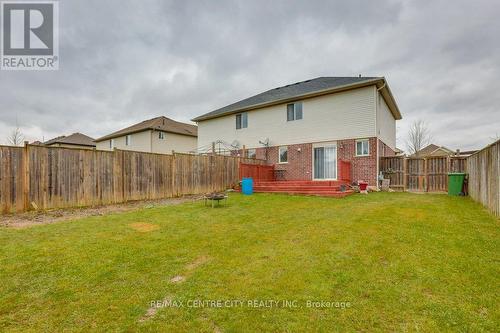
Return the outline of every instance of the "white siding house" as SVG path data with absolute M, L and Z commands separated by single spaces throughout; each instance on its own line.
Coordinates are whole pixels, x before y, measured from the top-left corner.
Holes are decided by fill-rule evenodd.
M 174 151 L 187 153 L 196 151 L 197 145 L 197 127 L 193 125 L 177 122 L 165 117 L 157 117 L 131 126 L 100 138 L 96 140 L 96 148 L 99 150 L 111 150 L 115 149 L 157 153 L 170 153 Z
M 336 180 L 338 176 L 339 160 L 347 162 L 353 167 L 353 178 L 368 180 L 371 184 L 376 184 L 378 169 L 378 158 L 382 155 L 393 155 L 396 148 L 396 120 L 401 119 L 401 114 L 384 77 L 321 77 L 270 90 L 192 119 L 198 123 L 198 146 L 200 150 L 211 147 L 214 142 L 221 142 L 231 147 L 238 153 L 250 149 L 252 155 L 266 159 L 284 172 L 286 179 L 301 180 Z
M 316 142 L 377 136 L 376 107 L 375 101 L 376 91 L 375 86 L 348 91 L 301 100 L 303 112 L 302 120 L 286 121 L 287 103 L 280 104 L 248 111 L 248 128 L 236 129 L 234 114 L 224 116 L 199 122 L 198 137 L 198 147 L 208 146 L 213 142 L 220 140 L 230 143 L 236 140 L 240 145 L 244 145 L 248 148 L 255 148 L 262 147 L 261 142 L 268 138 L 270 146 L 274 146 L 312 142 Z

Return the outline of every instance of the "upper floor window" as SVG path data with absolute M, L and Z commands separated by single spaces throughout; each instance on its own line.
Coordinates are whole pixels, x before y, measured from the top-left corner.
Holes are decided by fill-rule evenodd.
M 242 112 L 244 113 L 237 114 L 236 117 L 236 129 L 248 128 L 248 117 L 246 112 Z
M 247 157 L 250 158 L 256 158 L 256 149 L 248 149 L 247 152 Z
M 114 149 L 115 145 L 115 141 L 114 139 L 110 139 L 109 143 L 109 147 L 110 149 Z
M 356 140 L 356 156 L 368 156 L 369 154 L 369 141 L 368 139 L 364 139 L 362 140 Z
M 165 139 L 165 133 L 161 131 L 159 132 L 158 133 L 158 139 L 162 140 Z
M 126 135 L 125 142 L 126 146 L 132 145 L 131 144 L 131 135 Z
M 278 162 L 281 163 L 287 163 L 288 161 L 288 147 L 286 146 L 281 146 L 283 147 L 279 147 L 279 158 Z
M 302 102 L 297 102 L 293 103 L 287 104 L 287 121 L 299 120 L 302 119 Z

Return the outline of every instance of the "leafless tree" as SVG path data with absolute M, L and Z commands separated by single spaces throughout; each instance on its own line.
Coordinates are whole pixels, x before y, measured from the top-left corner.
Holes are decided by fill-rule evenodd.
M 16 127 L 10 134 L 7 139 L 9 143 L 10 144 L 14 146 L 20 146 L 23 144 L 24 140 L 24 136 L 22 132 L 19 127 Z
M 426 123 L 422 120 L 416 120 L 411 124 L 408 134 L 406 144 L 407 144 L 407 148 L 410 154 L 414 154 L 426 146 L 430 143 L 432 139 L 430 131 Z
M 496 141 L 500 140 L 500 136 L 497 132 L 495 135 L 495 136 L 490 138 L 490 139 L 492 142 L 493 143 L 498 142 Z

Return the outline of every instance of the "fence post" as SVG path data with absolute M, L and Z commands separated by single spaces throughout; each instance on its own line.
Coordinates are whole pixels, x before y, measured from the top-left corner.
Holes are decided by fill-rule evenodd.
M 125 185 L 125 154 L 122 150 L 119 155 L 120 155 L 121 163 L 121 200 L 122 202 L 126 202 L 127 198 L 126 196 Z M 115 155 L 118 150 L 115 147 Z
M 424 158 L 424 178 L 425 182 L 424 191 L 427 192 L 428 192 L 429 175 L 428 174 L 428 162 L 427 158 Z
M 403 191 L 407 191 L 408 173 L 408 159 L 405 157 L 403 157 Z
M 30 179 L 29 160 L 29 142 L 25 140 L 24 144 L 23 153 L 23 197 L 24 201 L 23 208 L 25 211 L 30 209 L 29 208 Z
M 172 196 L 176 197 L 177 196 L 176 185 L 176 163 L 175 152 L 176 151 L 172 150 L 172 156 L 171 175 L 172 178 L 171 181 L 172 192 Z

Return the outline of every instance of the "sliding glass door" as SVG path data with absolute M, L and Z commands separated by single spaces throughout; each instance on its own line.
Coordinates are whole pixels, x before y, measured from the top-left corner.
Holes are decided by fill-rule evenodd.
M 313 168 L 314 166 L 313 175 L 314 179 L 319 180 L 337 180 L 337 148 L 334 144 L 332 145 L 327 145 L 313 148 Z

